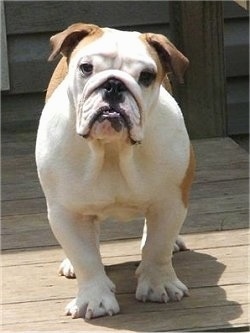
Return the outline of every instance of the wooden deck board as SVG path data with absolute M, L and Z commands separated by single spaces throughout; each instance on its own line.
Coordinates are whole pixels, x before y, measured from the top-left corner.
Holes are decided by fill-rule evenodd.
M 63 316 L 64 305 L 76 295 L 76 280 L 68 280 L 56 274 L 59 263 L 64 256 L 51 231 L 46 216 L 45 201 L 37 178 L 34 157 L 35 134 L 24 133 L 15 135 L 4 135 L 2 142 L 2 247 L 4 251 L 2 256 L 3 282 L 3 331 L 49 331 L 54 330 L 71 332 L 78 331 L 149 331 L 202 330 L 230 328 L 241 328 L 249 326 L 249 299 L 247 291 L 248 279 L 248 254 L 249 234 L 247 229 L 249 221 L 248 212 L 249 191 L 248 186 L 248 154 L 229 138 L 194 141 L 194 146 L 197 158 L 197 173 L 191 197 L 189 214 L 182 230 L 183 236 L 190 250 L 175 254 L 173 260 L 174 265 L 178 274 L 191 290 L 191 296 L 179 303 L 157 304 L 149 303 L 143 304 L 136 301 L 134 295 L 136 283 L 134 272 L 140 259 L 140 237 L 144 221 L 139 220 L 123 224 L 109 221 L 102 226 L 102 240 L 101 251 L 107 273 L 117 285 L 117 295 L 121 308 L 121 314 L 110 318 L 101 318 L 88 322 Z
M 238 252 L 237 256 L 230 258 L 229 252 L 223 256 L 217 255 L 215 250 L 216 257 L 212 256 L 209 250 L 191 252 L 187 254 L 175 255 L 179 258 L 173 260 L 175 269 L 177 273 L 190 288 L 203 288 L 207 287 L 237 285 L 247 285 L 247 279 L 246 267 L 247 263 L 247 249 L 246 248 L 233 248 Z M 33 302 L 39 300 L 44 300 L 47 296 L 51 299 L 64 298 L 68 299 L 73 296 L 76 290 L 76 283 L 72 281 L 67 281 L 62 284 L 59 280 L 65 280 L 57 276 L 56 272 L 59 266 L 60 260 L 55 262 L 35 263 L 32 265 L 19 265 L 4 267 L 4 281 L 3 285 L 4 289 L 3 300 L 4 304 L 20 302 Z M 132 256 L 114 257 L 103 259 L 106 265 L 106 270 L 108 274 L 117 286 L 117 294 L 129 293 L 134 294 L 136 283 L 134 272 L 140 259 L 140 255 L 130 255 Z M 32 276 L 37 277 L 31 282 L 29 278 L 30 272 L 32 272 Z M 23 288 L 27 291 L 25 294 L 21 292 Z M 26 276 L 27 280 L 23 281 L 22 276 Z M 201 270 L 203 264 L 205 269 Z M 242 255 L 246 257 L 241 259 Z M 234 266 L 233 269 L 228 266 Z
M 190 288 L 191 296 L 178 303 L 170 303 L 166 305 L 150 303 L 143 304 L 136 301 L 134 297 L 134 292 L 136 283 L 134 273 L 137 264 L 140 258 L 139 250 L 140 240 L 134 240 L 107 242 L 102 245 L 103 260 L 108 274 L 117 285 L 117 295 L 121 308 L 121 314 L 111 318 L 102 318 L 86 323 L 81 320 L 73 320 L 62 315 L 64 307 L 73 296 L 76 290 L 76 280 L 63 278 L 56 275 L 56 270 L 64 253 L 57 247 L 47 249 L 42 248 L 17 252 L 13 250 L 4 252 L 3 259 L 4 270 L 3 281 L 4 298 L 3 329 L 8 330 L 37 330 L 53 330 L 73 331 L 78 330 L 117 330 L 148 331 L 194 329 L 205 329 L 217 327 L 244 326 L 248 325 L 247 310 L 247 305 L 249 301 L 247 293 L 247 253 L 248 233 L 246 229 L 222 232 L 216 232 L 194 235 L 185 235 L 186 242 L 193 250 L 174 254 L 174 263 L 177 273 Z M 39 311 L 39 316 L 33 316 L 34 308 Z M 225 246 L 225 239 L 229 246 Z

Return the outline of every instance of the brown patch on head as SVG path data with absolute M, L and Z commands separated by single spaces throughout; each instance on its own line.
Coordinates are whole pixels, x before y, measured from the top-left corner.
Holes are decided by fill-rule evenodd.
M 77 23 L 70 26 L 65 30 L 51 37 L 50 41 L 52 46 L 52 52 L 48 60 L 50 61 L 54 60 L 60 53 L 64 56 L 63 57 L 58 64 L 53 74 L 49 83 L 46 95 L 46 102 L 57 87 L 63 80 L 67 74 L 68 70 L 68 65 L 70 58 L 74 53 L 77 48 L 78 44 L 81 44 L 81 47 L 90 43 L 101 36 L 103 32 L 101 28 L 95 25 L 82 23 Z
M 182 200 L 185 207 L 187 208 L 188 204 L 191 187 L 194 177 L 196 161 L 195 163 L 195 156 L 193 148 L 191 144 L 190 145 L 190 150 L 189 163 L 186 172 L 185 176 L 180 186 L 182 195 Z
M 151 56 L 155 61 L 157 66 L 157 73 L 156 82 L 157 80 L 159 84 L 162 84 L 165 77 L 166 75 L 167 77 L 167 72 L 164 70 L 157 52 L 156 49 L 151 46 L 147 39 L 147 34 L 141 34 L 140 37 L 141 40 L 146 44 L 147 48 L 148 51 Z
M 97 39 L 101 37 L 104 33 L 104 32 L 100 27 L 99 29 L 95 31 L 95 32 L 88 35 L 80 41 L 72 51 L 71 56 L 72 58 L 74 54 L 78 52 L 78 50 L 93 42 Z
M 163 87 L 172 95 L 173 93 L 173 91 L 171 83 L 169 79 L 168 75 L 165 75 L 165 76 L 162 82 Z
M 142 34 L 141 38 L 147 42 L 151 49 L 151 54 L 156 58 L 158 69 L 161 68 L 159 75 L 161 81 L 164 79 L 165 75 L 172 72 L 177 78 L 180 83 L 183 83 L 183 77 L 189 63 L 188 59 L 168 40 L 168 38 L 160 34 L 146 33 L 147 34 Z M 160 62 L 160 67 L 158 66 Z
M 48 60 L 51 61 L 55 59 L 60 52 L 62 55 L 69 59 L 72 52 L 79 42 L 86 37 L 90 36 L 95 38 L 103 33 L 101 28 L 97 26 L 92 24 L 80 23 L 75 23 L 67 28 L 67 29 L 51 37 L 50 40 L 52 47 L 52 52 Z

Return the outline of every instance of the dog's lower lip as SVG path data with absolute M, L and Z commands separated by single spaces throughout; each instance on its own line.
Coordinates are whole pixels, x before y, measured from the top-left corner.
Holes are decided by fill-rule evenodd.
M 91 120 L 88 127 L 89 127 L 89 129 L 88 133 L 81 135 L 83 138 L 87 139 L 89 136 L 92 128 L 95 122 L 102 116 L 103 116 L 103 120 L 107 119 L 108 118 L 116 118 L 120 117 L 122 118 L 124 123 L 128 130 L 129 134 L 129 138 L 132 145 L 138 144 L 142 143 L 139 141 L 135 141 L 130 135 L 130 131 L 132 127 L 132 124 L 130 120 L 128 115 L 126 115 L 125 111 L 119 108 L 118 109 L 110 107 L 102 107 L 97 111 Z
M 96 120 L 97 121 L 100 123 L 101 123 L 106 120 L 108 120 L 115 131 L 120 132 L 125 125 L 127 127 L 126 121 L 122 115 L 121 113 L 115 111 L 113 112 L 104 112 L 99 115 Z
M 92 119 L 89 125 L 90 130 L 97 120 L 102 121 L 106 119 L 109 119 L 121 117 L 126 127 L 127 127 L 129 131 L 131 127 L 131 123 L 129 118 L 122 109 L 118 109 L 111 107 L 103 107 L 97 111 L 95 115 Z

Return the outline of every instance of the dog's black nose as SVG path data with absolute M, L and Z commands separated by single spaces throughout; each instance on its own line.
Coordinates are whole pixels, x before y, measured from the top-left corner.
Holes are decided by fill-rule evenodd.
M 102 85 L 102 87 L 104 90 L 104 98 L 107 102 L 112 103 L 120 103 L 124 101 L 124 91 L 126 91 L 126 87 L 124 83 L 121 81 L 117 79 L 113 78 L 111 78 Z

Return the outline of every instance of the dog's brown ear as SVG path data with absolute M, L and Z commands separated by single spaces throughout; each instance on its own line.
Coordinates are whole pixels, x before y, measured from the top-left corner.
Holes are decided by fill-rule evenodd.
M 147 33 L 146 36 L 146 40 L 149 44 L 151 46 L 155 49 L 160 59 L 162 65 L 166 73 L 172 72 L 177 78 L 180 83 L 183 83 L 184 81 L 183 77 L 189 63 L 189 61 L 164 35 L 159 34 Z
M 51 61 L 55 59 L 59 54 L 60 53 L 65 56 L 68 57 L 77 44 L 84 38 L 89 35 L 91 35 L 101 30 L 98 26 L 90 24 L 81 23 L 77 23 L 70 26 L 65 30 L 55 35 L 54 35 L 50 38 L 50 42 L 52 47 L 52 52 L 47 61 Z

